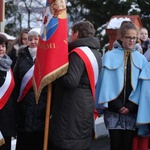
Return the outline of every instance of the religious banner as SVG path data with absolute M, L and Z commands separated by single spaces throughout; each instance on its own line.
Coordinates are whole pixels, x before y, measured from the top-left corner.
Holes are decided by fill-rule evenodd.
M 33 76 L 33 84 L 35 92 L 35 94 L 37 103 L 41 92 L 44 87 L 66 73 L 68 68 L 68 33 L 66 7 L 66 0 L 47 0 L 46 5 L 44 12 L 42 24 L 40 37 L 38 47 Z

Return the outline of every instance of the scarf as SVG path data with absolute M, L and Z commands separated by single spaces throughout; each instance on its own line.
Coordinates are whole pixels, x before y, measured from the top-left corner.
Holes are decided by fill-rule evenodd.
M 36 57 L 37 49 L 38 48 L 28 48 L 28 49 L 33 60 L 34 61 Z
M 12 62 L 12 61 L 8 55 L 6 54 L 2 57 L 0 57 L 0 70 L 3 71 L 8 71 L 10 69 Z

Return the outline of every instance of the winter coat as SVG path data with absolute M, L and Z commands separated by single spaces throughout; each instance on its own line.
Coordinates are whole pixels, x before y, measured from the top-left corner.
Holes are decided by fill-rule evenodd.
M 29 132 L 35 132 L 44 131 L 45 123 L 45 116 L 46 106 L 47 92 L 47 88 L 45 87 L 42 92 L 39 101 L 37 105 L 36 103 L 35 96 L 33 88 L 33 86 L 27 93 L 24 97 L 20 102 L 17 102 L 18 106 L 18 113 L 17 111 L 18 117 L 18 131 Z M 21 83 L 21 82 L 24 76 L 27 72 L 34 64 L 32 57 L 30 56 L 30 52 L 28 51 L 28 47 L 26 47 L 19 53 L 18 57 L 14 70 L 14 75 L 16 84 L 15 89 L 16 100 L 18 99 Z
M 3 54 L 5 55 L 2 57 L 0 57 L 0 93 L 1 98 L 0 101 L 0 130 L 5 138 L 11 138 L 11 136 L 15 136 L 16 135 L 16 131 L 15 114 L 15 107 L 14 103 L 13 98 L 14 81 L 13 76 L 11 72 L 11 67 L 12 61 L 7 54 Z M 7 142 L 6 140 L 6 144 L 7 146 Z M 6 93 L 3 93 L 4 92 Z
M 78 150 L 89 149 L 93 136 L 94 112 L 95 105 L 94 100 L 90 86 L 88 75 L 83 60 L 74 52 L 69 55 L 69 66 L 67 74 L 57 80 L 54 85 L 52 91 L 54 91 L 52 97 L 53 102 L 51 119 L 50 122 L 50 138 L 56 147 L 65 149 Z M 101 56 L 98 50 L 100 46 L 97 38 L 93 37 L 88 37 L 90 38 L 85 38 L 77 40 L 69 44 L 69 51 L 71 51 L 78 47 L 83 46 L 88 46 L 91 50 L 96 58 L 99 68 L 99 72 L 101 68 Z
M 11 94 L 10 98 L 9 99 L 5 105 L 0 111 L 0 130 L 2 133 L 4 137 L 9 137 L 16 136 L 16 129 L 15 114 L 15 104 Z M 6 76 L 6 71 L 0 71 L 0 87 L 2 86 L 5 80 Z

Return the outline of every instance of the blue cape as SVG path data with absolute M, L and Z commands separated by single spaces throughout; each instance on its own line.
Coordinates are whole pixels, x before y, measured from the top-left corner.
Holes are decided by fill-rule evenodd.
M 107 52 L 104 56 L 102 60 L 102 70 L 99 77 L 98 83 L 96 89 L 96 107 L 102 107 L 102 106 L 107 108 L 108 106 L 108 102 L 117 98 L 121 92 L 124 86 L 124 50 L 121 48 L 116 48 L 118 49 L 114 49 L 111 51 Z M 131 53 L 131 85 L 133 90 L 132 91 L 128 99 L 133 102 L 133 103 L 138 104 L 140 91 L 140 84 L 138 79 L 141 72 L 141 71 L 146 64 L 147 62 L 146 58 L 141 54 L 138 52 L 134 50 L 132 50 Z
M 149 128 L 148 128 L 147 124 L 150 124 L 150 89 L 149 91 L 150 85 L 150 61 L 143 69 L 139 77 L 141 80 L 141 89 L 139 105 L 137 117 L 137 127 L 139 128 L 138 133 L 140 135 L 145 136 L 149 136 L 150 134 Z

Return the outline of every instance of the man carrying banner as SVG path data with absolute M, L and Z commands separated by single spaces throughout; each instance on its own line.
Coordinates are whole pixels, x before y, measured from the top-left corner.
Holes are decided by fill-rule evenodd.
M 95 88 L 97 81 L 98 76 L 101 68 L 101 56 L 98 50 L 99 50 L 100 46 L 98 38 L 94 37 L 95 33 L 94 27 L 92 23 L 88 21 L 79 21 L 73 25 L 71 38 L 72 42 L 69 45 L 69 65 L 67 73 L 54 82 L 52 98 L 53 103 L 51 120 L 50 121 L 50 139 L 54 145 L 56 150 L 66 149 L 71 150 L 86 150 L 90 147 L 93 136 L 94 115 L 95 101 L 94 103 L 95 97 Z

